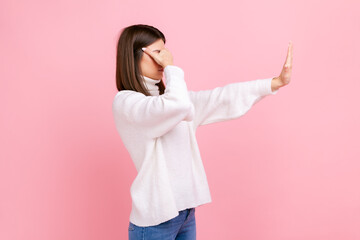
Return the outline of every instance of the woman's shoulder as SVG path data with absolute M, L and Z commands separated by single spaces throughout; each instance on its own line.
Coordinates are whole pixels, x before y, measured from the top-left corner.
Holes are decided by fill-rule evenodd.
M 113 104 L 115 105 L 132 104 L 138 102 L 140 100 L 148 98 L 149 97 L 143 94 L 143 93 L 131 90 L 122 90 L 118 92 L 117 92 L 114 98 L 113 99 Z
M 117 98 L 121 96 L 122 97 L 127 97 L 132 95 L 135 96 L 142 96 L 140 95 L 146 96 L 143 93 L 132 90 L 121 90 L 117 92 L 115 96 L 115 98 Z

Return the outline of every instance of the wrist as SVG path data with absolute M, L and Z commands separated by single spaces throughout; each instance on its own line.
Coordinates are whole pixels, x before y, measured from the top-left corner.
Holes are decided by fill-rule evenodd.
M 271 90 L 274 91 L 278 90 L 281 86 L 280 78 L 278 77 L 274 77 L 273 79 L 272 77 L 271 86 Z
M 163 68 L 165 69 L 165 67 L 169 65 L 173 65 L 173 63 L 171 62 L 165 62 L 167 63 L 163 64 Z

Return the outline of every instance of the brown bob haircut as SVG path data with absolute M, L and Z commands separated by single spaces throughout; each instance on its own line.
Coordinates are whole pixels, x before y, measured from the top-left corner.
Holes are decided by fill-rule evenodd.
M 165 44 L 166 40 L 164 34 L 159 30 L 152 26 L 141 24 L 135 24 L 127 27 L 123 29 L 120 35 L 117 46 L 116 67 L 116 86 L 118 91 L 125 90 L 131 90 L 140 92 L 147 96 L 151 96 L 144 84 L 144 80 L 141 75 L 140 61 L 143 54 L 142 47 L 146 47 L 161 38 Z M 160 95 L 164 93 L 165 87 L 162 79 L 157 85 L 159 86 L 159 93 Z

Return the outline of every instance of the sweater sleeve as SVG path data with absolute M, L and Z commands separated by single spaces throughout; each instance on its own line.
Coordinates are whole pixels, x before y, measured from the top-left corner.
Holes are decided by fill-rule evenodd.
M 252 106 L 267 95 L 272 95 L 277 94 L 278 90 L 272 92 L 271 85 L 272 78 L 267 78 L 265 79 L 259 79 L 250 81 L 231 83 L 224 86 L 208 90 L 194 91 L 188 91 L 189 96 L 195 108 L 195 115 L 193 120 L 194 122 L 195 128 L 202 125 L 238 118 L 250 110 Z
M 155 96 L 147 96 L 139 92 L 126 90 L 120 91 L 114 99 L 113 110 L 115 117 L 124 120 L 126 124 L 132 125 L 149 138 L 156 138 L 162 136 L 182 121 L 192 121 L 194 114 L 194 107 L 191 102 L 189 97 L 186 83 L 184 79 L 184 72 L 180 67 L 173 65 L 168 65 L 164 68 L 164 72 L 166 80 L 166 88 L 163 95 Z

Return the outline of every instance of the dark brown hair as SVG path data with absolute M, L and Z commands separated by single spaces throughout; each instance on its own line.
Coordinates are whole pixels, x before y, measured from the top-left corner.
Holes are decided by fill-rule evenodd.
M 125 90 L 131 90 L 143 93 L 147 96 L 151 95 L 146 88 L 143 82 L 144 80 L 141 76 L 140 60 L 143 54 L 142 47 L 146 47 L 151 44 L 160 39 L 166 42 L 164 34 L 156 28 L 152 26 L 141 24 L 135 24 L 127 27 L 123 29 L 120 35 L 117 46 L 116 67 L 116 86 L 118 91 Z M 159 86 L 159 94 L 164 94 L 165 86 L 162 79 L 157 85 Z

